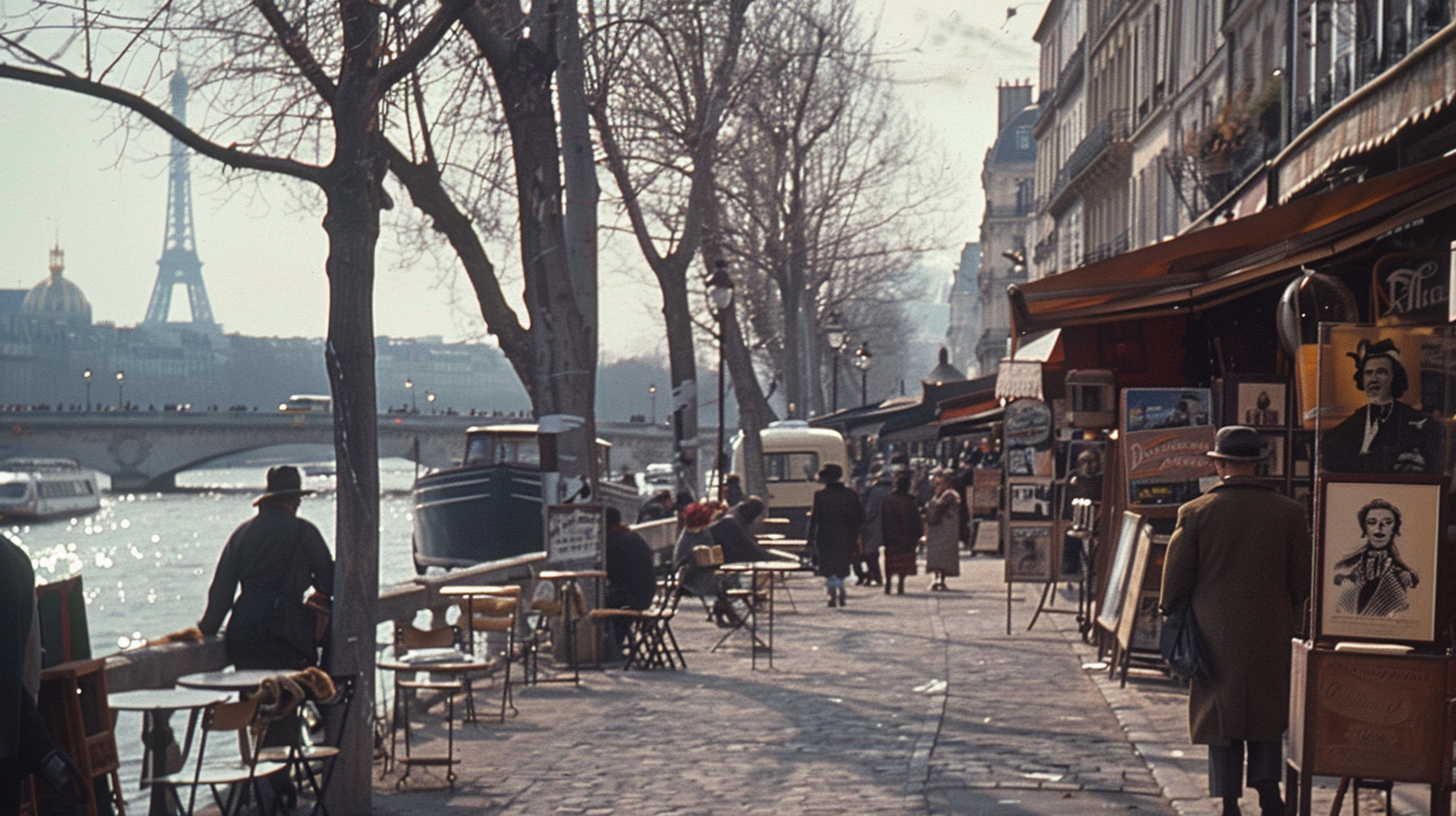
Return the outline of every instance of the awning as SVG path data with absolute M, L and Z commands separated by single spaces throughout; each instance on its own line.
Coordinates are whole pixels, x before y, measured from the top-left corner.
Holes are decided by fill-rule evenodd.
M 878 425 L 889 418 L 918 405 L 919 399 L 906 396 L 891 397 L 879 403 L 844 409 L 834 413 L 815 417 L 809 420 L 810 426 L 835 429 L 846 435 L 856 429 L 869 425 Z
M 1061 332 L 1060 327 L 1029 334 L 1016 340 L 1016 348 L 1009 359 L 1016 361 L 1031 361 L 1042 363 L 1060 361 L 1064 358 L 1060 342 Z
M 989 394 L 994 385 L 994 375 L 970 380 L 964 380 L 939 384 L 923 383 L 921 400 L 905 409 L 885 419 L 878 432 L 882 441 L 899 441 L 920 436 L 934 436 L 943 401 L 971 394 Z
M 1338 254 L 1393 229 L 1456 205 L 1456 156 L 1449 156 L 1316 195 L 1065 272 L 1009 287 L 1014 335 L 1065 326 L 1112 322 L 1134 316 L 1144 318 L 1209 307 L 1279 281 L 1282 272 Z

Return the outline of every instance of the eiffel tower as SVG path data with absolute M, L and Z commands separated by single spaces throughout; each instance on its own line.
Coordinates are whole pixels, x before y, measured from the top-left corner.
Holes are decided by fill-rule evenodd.
M 181 321 L 171 324 L 208 332 L 221 332 L 221 327 L 215 322 L 201 274 L 202 264 L 196 252 L 193 211 L 190 194 L 189 149 L 175 138 L 172 143 L 169 176 L 168 206 L 163 251 L 158 262 L 159 271 L 143 324 L 148 326 L 159 327 L 168 325 L 174 288 L 179 285 L 186 285 L 191 314 L 190 323 Z M 180 122 L 186 122 L 186 98 L 189 87 L 179 64 L 170 84 L 173 116 Z

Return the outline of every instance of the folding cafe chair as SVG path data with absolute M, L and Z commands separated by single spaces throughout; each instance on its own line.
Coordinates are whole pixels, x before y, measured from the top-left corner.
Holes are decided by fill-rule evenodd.
M 445 766 L 447 782 L 452 789 L 456 776 L 452 768 L 457 762 L 453 750 L 455 695 L 463 691 L 467 692 L 467 716 L 473 714 L 469 691 L 469 678 L 462 673 L 450 672 L 445 679 L 437 679 L 438 669 L 451 661 L 459 663 L 472 659 L 461 648 L 461 634 L 454 626 L 425 630 L 410 625 L 396 628 L 395 648 L 397 662 L 382 664 L 394 672 L 394 715 L 391 720 L 389 757 L 391 762 L 404 765 L 406 771 L 396 785 L 403 788 L 413 765 Z M 446 729 L 447 749 L 444 755 L 417 755 L 413 753 L 410 713 L 410 699 L 420 691 L 443 692 L 447 703 Z M 397 731 L 402 728 L 404 732 L 404 757 L 397 754 Z
M 511 667 L 516 651 L 516 626 L 520 600 L 515 596 L 474 598 L 472 602 L 473 615 L 470 620 L 471 636 L 483 632 L 488 649 L 476 653 L 487 658 L 493 665 L 489 671 L 502 673 L 501 685 L 502 689 L 500 720 L 504 723 L 507 710 L 515 713 L 511 680 Z M 492 633 L 504 637 L 504 648 L 491 652 L 488 647 Z
M 261 811 L 263 802 L 268 801 L 259 780 L 284 771 L 288 767 L 284 763 L 259 760 L 261 729 L 254 735 L 252 727 L 257 719 L 258 699 L 254 698 L 240 702 L 216 703 L 205 709 L 194 768 L 151 778 L 149 783 L 166 787 L 180 809 L 180 800 L 175 790 L 182 785 L 190 788 L 187 806 L 181 812 L 189 816 L 194 812 L 197 789 L 205 785 L 209 788 L 223 816 L 234 816 L 248 800 L 258 803 Z M 240 753 L 234 756 L 218 748 L 232 742 L 214 735 L 234 733 Z M 218 790 L 224 786 L 230 788 L 225 796 Z
M 326 792 L 333 773 L 333 766 L 348 727 L 352 710 L 355 682 L 355 675 L 332 676 L 335 692 L 333 698 L 315 703 L 325 725 L 336 729 L 330 744 L 313 742 L 307 734 L 307 717 L 303 718 L 304 725 L 286 746 L 263 747 L 259 754 L 260 760 L 285 763 L 293 774 L 295 783 L 311 792 L 315 800 L 310 816 L 329 816 L 325 801 Z M 334 712 L 338 713 L 337 720 L 332 716 Z
M 602 621 L 615 619 L 628 621 L 628 655 L 623 668 L 686 668 L 686 662 L 671 630 L 671 620 L 675 616 L 682 594 L 682 579 L 689 568 L 683 565 L 660 583 L 655 599 L 646 610 L 622 609 L 594 609 L 589 614 L 592 619 Z

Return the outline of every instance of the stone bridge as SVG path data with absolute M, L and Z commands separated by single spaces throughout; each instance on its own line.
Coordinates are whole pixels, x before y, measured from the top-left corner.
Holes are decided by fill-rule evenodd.
M 65 457 L 77 460 L 81 465 L 110 475 L 114 490 L 166 490 L 175 488 L 175 474 L 235 454 L 288 444 L 333 445 L 333 421 L 330 413 L 196 412 L 149 411 L 145 412 L 21 412 L 3 415 L 9 432 L 0 432 L 0 457 Z M 402 457 L 435 469 L 457 463 L 464 449 L 464 431 L 471 426 L 503 423 L 509 421 L 481 416 L 417 415 L 379 415 L 378 442 L 380 457 Z M 612 444 L 612 467 L 642 470 L 648 462 L 671 462 L 671 430 L 667 427 L 639 423 L 599 422 L 598 436 Z

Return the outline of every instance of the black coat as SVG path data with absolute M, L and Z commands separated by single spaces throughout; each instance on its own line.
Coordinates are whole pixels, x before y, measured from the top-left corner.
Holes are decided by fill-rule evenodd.
M 1440 424 L 1430 416 L 1402 402 L 1390 403 L 1389 415 L 1379 426 L 1367 453 L 1360 453 L 1371 406 L 1362 407 L 1325 434 L 1321 442 L 1321 467 L 1324 471 L 1339 473 L 1391 473 L 1400 472 L 1443 473 L 1444 438 Z
M 850 573 L 864 519 L 864 510 L 858 496 L 842 483 L 830 483 L 814 494 L 807 535 L 808 549 L 815 556 L 816 574 L 824 576 L 845 577 Z
M 283 505 L 264 503 L 255 517 L 239 526 L 230 537 L 221 554 L 208 595 L 207 609 L 197 626 L 206 636 L 216 634 L 231 609 L 225 640 L 229 660 L 238 668 L 302 668 L 316 663 L 313 613 L 302 605 L 303 593 L 310 585 L 325 595 L 333 595 L 333 560 L 318 529 L 308 521 L 298 518 Z
M 34 698 L 24 684 L 27 652 L 32 628 L 35 603 L 35 585 L 34 572 L 28 556 L 6 536 L 0 533 L 0 775 L 17 774 L 10 779 L 35 770 L 36 765 L 54 746 L 37 709 Z
M 730 512 L 712 523 L 707 528 L 713 539 L 714 543 L 722 548 L 724 563 L 734 563 L 773 560 L 773 556 L 759 545 L 740 520 Z
M 656 592 L 653 552 L 643 537 L 625 526 L 618 526 L 607 531 L 605 542 L 605 570 L 607 574 L 607 587 L 606 606 L 610 608 L 624 608 L 644 610 L 650 605 Z

